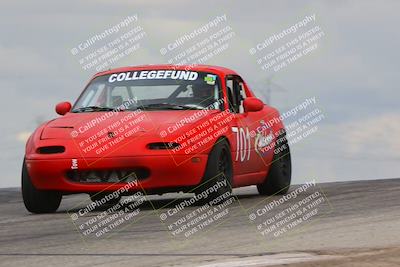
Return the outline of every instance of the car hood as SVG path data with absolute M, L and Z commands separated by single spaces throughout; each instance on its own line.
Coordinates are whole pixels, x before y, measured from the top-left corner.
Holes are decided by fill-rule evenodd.
M 155 135 L 160 136 L 160 132 L 167 131 L 168 133 L 181 134 L 183 130 L 193 124 L 205 119 L 207 116 L 219 113 L 219 110 L 185 110 L 179 111 L 169 110 L 167 111 L 149 111 L 135 112 L 131 111 L 117 112 L 98 112 L 76 113 L 68 113 L 64 116 L 48 122 L 41 134 L 41 139 L 59 139 L 86 138 L 97 135 L 103 131 L 112 132 L 117 131 L 119 127 L 123 126 L 131 128 L 135 128 L 138 130 L 131 136 L 144 135 Z

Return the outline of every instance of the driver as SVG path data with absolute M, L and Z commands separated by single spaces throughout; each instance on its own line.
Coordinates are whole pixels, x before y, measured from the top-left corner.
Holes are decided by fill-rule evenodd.
M 192 89 L 193 93 L 193 97 L 199 99 L 201 105 L 203 106 L 207 106 L 211 105 L 214 101 L 214 85 L 202 84 L 193 84 Z

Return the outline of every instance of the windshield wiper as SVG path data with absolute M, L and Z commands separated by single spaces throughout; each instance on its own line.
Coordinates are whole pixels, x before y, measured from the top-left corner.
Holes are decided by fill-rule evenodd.
M 166 103 L 155 103 L 153 104 L 149 104 L 136 107 L 139 109 L 148 109 L 167 110 L 184 110 L 197 109 L 201 109 L 198 107 L 189 106 L 176 104 Z
M 112 111 L 115 109 L 110 107 L 93 106 L 86 106 L 88 107 L 83 107 L 72 110 L 72 112 L 76 113 L 83 112 L 88 112 L 105 111 Z

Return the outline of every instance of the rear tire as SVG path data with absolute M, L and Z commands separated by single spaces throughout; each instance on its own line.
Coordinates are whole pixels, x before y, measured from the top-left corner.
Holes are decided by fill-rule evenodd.
M 277 194 L 282 195 L 287 193 L 289 189 L 291 182 L 291 161 L 289 145 L 286 138 L 285 133 L 284 133 L 278 137 L 275 146 L 273 159 L 270 168 L 270 170 L 265 180 L 262 184 L 257 185 L 258 192 L 262 195 L 272 195 Z
M 29 212 L 41 214 L 42 213 L 52 213 L 56 211 L 61 203 L 62 195 L 61 193 L 54 191 L 50 191 L 40 190 L 36 189 L 32 183 L 27 169 L 25 160 L 24 159 L 22 170 L 22 177 L 21 182 L 22 186 L 22 195 L 24 204 L 26 208 Z
M 216 191 L 212 192 L 205 198 L 201 198 L 199 205 L 200 204 L 205 204 L 211 201 L 228 193 L 231 194 L 232 190 L 232 184 L 233 170 L 231 154 L 230 148 L 226 140 L 219 139 L 212 149 L 209 155 L 205 172 L 201 185 L 197 187 L 195 191 L 196 195 L 201 195 L 205 191 L 215 186 L 219 186 Z M 226 199 L 225 198 L 220 200 L 222 201 Z

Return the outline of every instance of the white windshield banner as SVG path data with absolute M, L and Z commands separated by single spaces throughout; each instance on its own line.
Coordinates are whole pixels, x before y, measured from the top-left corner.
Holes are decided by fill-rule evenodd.
M 198 73 L 193 71 L 167 70 L 153 70 L 151 71 L 139 71 L 129 72 L 115 73 L 110 75 L 108 82 L 111 83 L 118 81 L 144 80 L 151 79 L 161 79 L 184 80 L 196 80 L 198 77 Z

